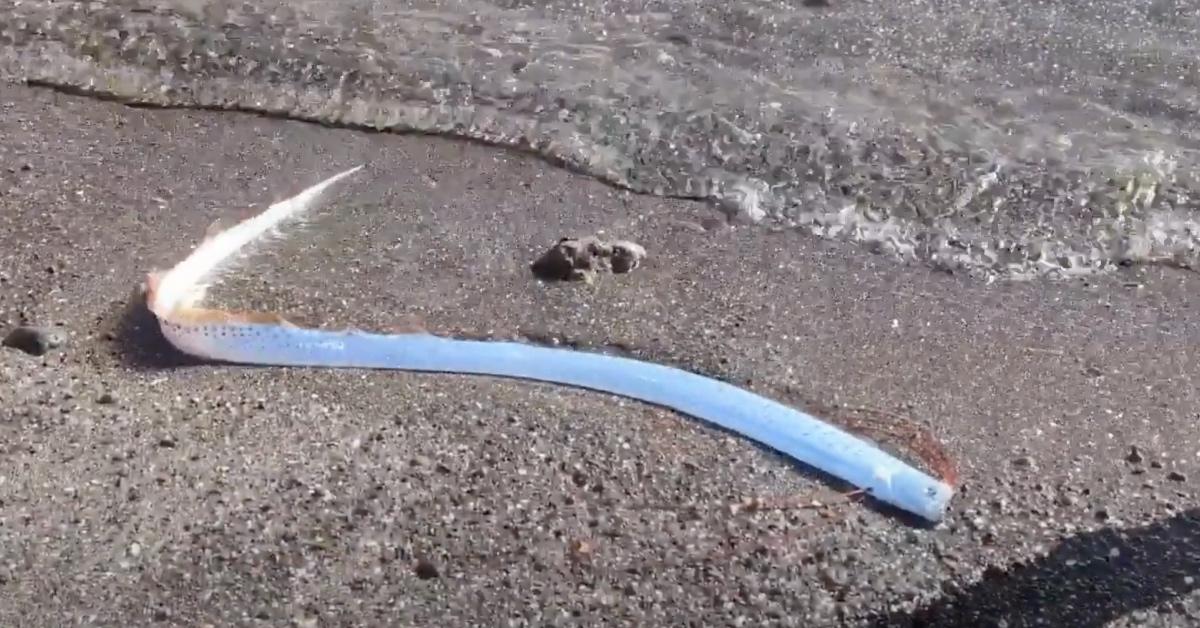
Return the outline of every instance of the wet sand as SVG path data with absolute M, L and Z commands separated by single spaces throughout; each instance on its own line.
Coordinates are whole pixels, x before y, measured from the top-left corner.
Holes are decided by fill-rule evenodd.
M 1183 625 L 1200 620 L 1199 396 L 1196 391 L 1197 279 L 1192 273 L 1150 267 L 1087 282 L 984 285 L 805 236 L 722 225 L 717 212 L 698 204 L 631 195 L 524 156 L 461 141 L 363 133 L 236 114 L 146 110 L 5 84 L 0 93 L 0 323 L 5 330 L 24 322 L 62 326 L 70 340 L 42 358 L 0 350 L 0 625 L 355 626 L 359 625 L 947 625 Z M 745 441 L 666 411 L 566 388 L 468 377 L 196 365 L 164 349 L 133 293 L 146 271 L 172 265 L 216 217 L 271 202 L 357 162 L 368 171 L 343 187 L 313 222 L 214 293 L 217 303 L 282 311 L 301 321 L 380 329 L 419 321 L 435 332 L 545 338 L 589 348 L 612 349 L 717 375 L 801 406 L 841 404 L 904 412 L 931 430 L 957 460 L 964 485 L 944 526 L 926 528 L 868 503 L 839 503 L 837 486 Z M 527 265 L 559 237 L 591 234 L 639 241 L 650 253 L 641 269 L 588 284 L 538 283 Z M 749 511 L 729 506 L 750 497 L 820 500 L 828 507 Z

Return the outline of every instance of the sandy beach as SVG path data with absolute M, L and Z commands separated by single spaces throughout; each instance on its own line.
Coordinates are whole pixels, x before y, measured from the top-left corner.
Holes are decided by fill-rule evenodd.
M 42 357 L 0 350 L 0 626 L 416 626 L 420 625 L 1181 626 L 1200 623 L 1200 398 L 1197 393 L 1200 283 L 1192 272 L 1143 267 L 1085 281 L 987 285 L 796 233 L 729 225 L 709 206 L 627 193 L 508 151 L 442 138 L 363 133 L 238 114 L 143 109 L 5 83 L 0 94 L 0 333 L 22 324 L 58 326 L 68 340 Z M 360 162 L 366 171 L 340 189 L 311 225 L 261 257 L 212 295 L 218 304 L 279 311 L 306 323 L 384 329 L 418 322 L 435 332 L 540 339 L 665 362 L 721 377 L 802 407 L 838 404 L 904 413 L 932 431 L 958 463 L 963 486 L 944 525 L 925 528 L 867 502 L 844 503 L 833 485 L 746 441 L 667 411 L 560 387 L 470 377 L 198 365 L 169 352 L 135 298 L 146 272 L 178 262 L 219 215 L 242 215 Z M 538 282 L 528 263 L 562 236 L 594 235 L 635 240 L 650 252 L 642 268 L 587 284 Z M 824 505 L 759 510 L 732 507 L 755 496 Z

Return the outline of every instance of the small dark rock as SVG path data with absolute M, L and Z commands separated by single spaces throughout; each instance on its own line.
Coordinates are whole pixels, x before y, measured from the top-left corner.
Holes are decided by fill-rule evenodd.
M 176 440 L 172 437 L 168 436 L 163 438 L 158 441 L 157 446 L 164 448 L 172 448 L 176 447 Z
M 646 254 L 645 248 L 636 243 L 628 241 L 617 241 L 612 244 L 612 257 L 611 262 L 613 273 L 627 273 L 638 267 Z
M 563 238 L 548 250 L 531 265 L 531 269 L 538 278 L 549 280 L 580 280 L 587 279 L 596 266 L 596 258 L 611 255 L 611 249 L 602 242 L 594 238 Z
M 60 347 L 66 342 L 66 334 L 60 330 L 48 327 L 34 326 L 20 326 L 15 328 L 7 334 L 2 342 L 3 346 L 18 349 L 30 355 L 41 356 L 53 349 Z
M 415 568 L 415 575 L 419 578 L 425 580 L 438 578 L 440 575 L 438 568 L 431 562 L 422 558 L 417 561 Z
M 1027 468 L 1031 468 L 1035 466 L 1033 458 L 1029 456 L 1021 456 L 1012 460 L 1012 464 L 1017 467 Z
M 574 270 L 575 266 L 571 250 L 560 243 L 541 255 L 531 266 L 531 270 L 537 277 L 547 280 L 563 280 L 569 278 Z
M 1126 457 L 1126 461 L 1132 464 L 1140 464 L 1144 459 L 1140 451 L 1137 446 L 1131 446 L 1129 454 Z
M 628 273 L 639 266 L 646 253 L 642 246 L 630 241 L 618 241 L 609 243 L 592 236 L 581 238 L 563 238 L 532 263 L 531 269 L 536 276 L 545 280 L 579 280 L 590 281 L 595 273 L 610 270 L 615 273 Z
M 109 405 L 114 404 L 116 400 L 113 394 L 107 392 L 103 392 L 97 397 L 96 402 L 103 405 Z
M 1168 480 L 1181 483 L 1186 482 L 1187 479 L 1185 474 L 1177 471 L 1170 471 L 1166 476 Z
M 1162 462 L 1156 460 L 1150 463 L 1150 467 L 1157 470 L 1157 469 L 1161 469 L 1164 467 L 1163 466 Z

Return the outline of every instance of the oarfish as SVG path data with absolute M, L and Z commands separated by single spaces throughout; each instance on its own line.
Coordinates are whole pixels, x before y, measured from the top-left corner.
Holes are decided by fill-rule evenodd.
M 955 489 L 948 479 L 937 479 L 861 438 L 810 415 L 731 384 L 672 367 L 617 356 L 516 342 L 458 339 L 423 333 L 381 334 L 354 329 L 332 330 L 299 327 L 277 314 L 210 309 L 199 306 L 206 287 L 256 243 L 278 234 L 282 223 L 300 219 L 330 186 L 363 168 L 359 166 L 333 176 L 226 229 L 210 233 L 192 253 L 167 272 L 150 274 L 147 284 L 147 305 L 157 318 L 165 338 L 180 351 L 203 359 L 251 365 L 383 369 L 483 375 L 539 381 L 598 391 L 664 407 L 730 430 L 854 485 L 876 499 L 936 523 L 943 517 Z

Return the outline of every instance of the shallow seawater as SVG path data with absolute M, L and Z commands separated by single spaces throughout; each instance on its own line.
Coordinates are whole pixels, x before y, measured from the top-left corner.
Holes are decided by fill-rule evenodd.
M 708 200 L 735 219 L 864 243 L 865 249 L 986 278 L 1061 277 L 1102 271 L 1126 262 L 1198 263 L 1200 104 L 1200 4 L 1192 0 L 1145 0 L 1087 3 L 993 0 L 957 4 L 940 0 L 643 1 L 635 0 L 259 0 L 117 0 L 69 3 L 44 0 L 0 0 L 0 71 L 3 75 L 136 103 L 237 109 L 379 130 L 443 133 L 535 151 L 555 162 L 637 192 Z

